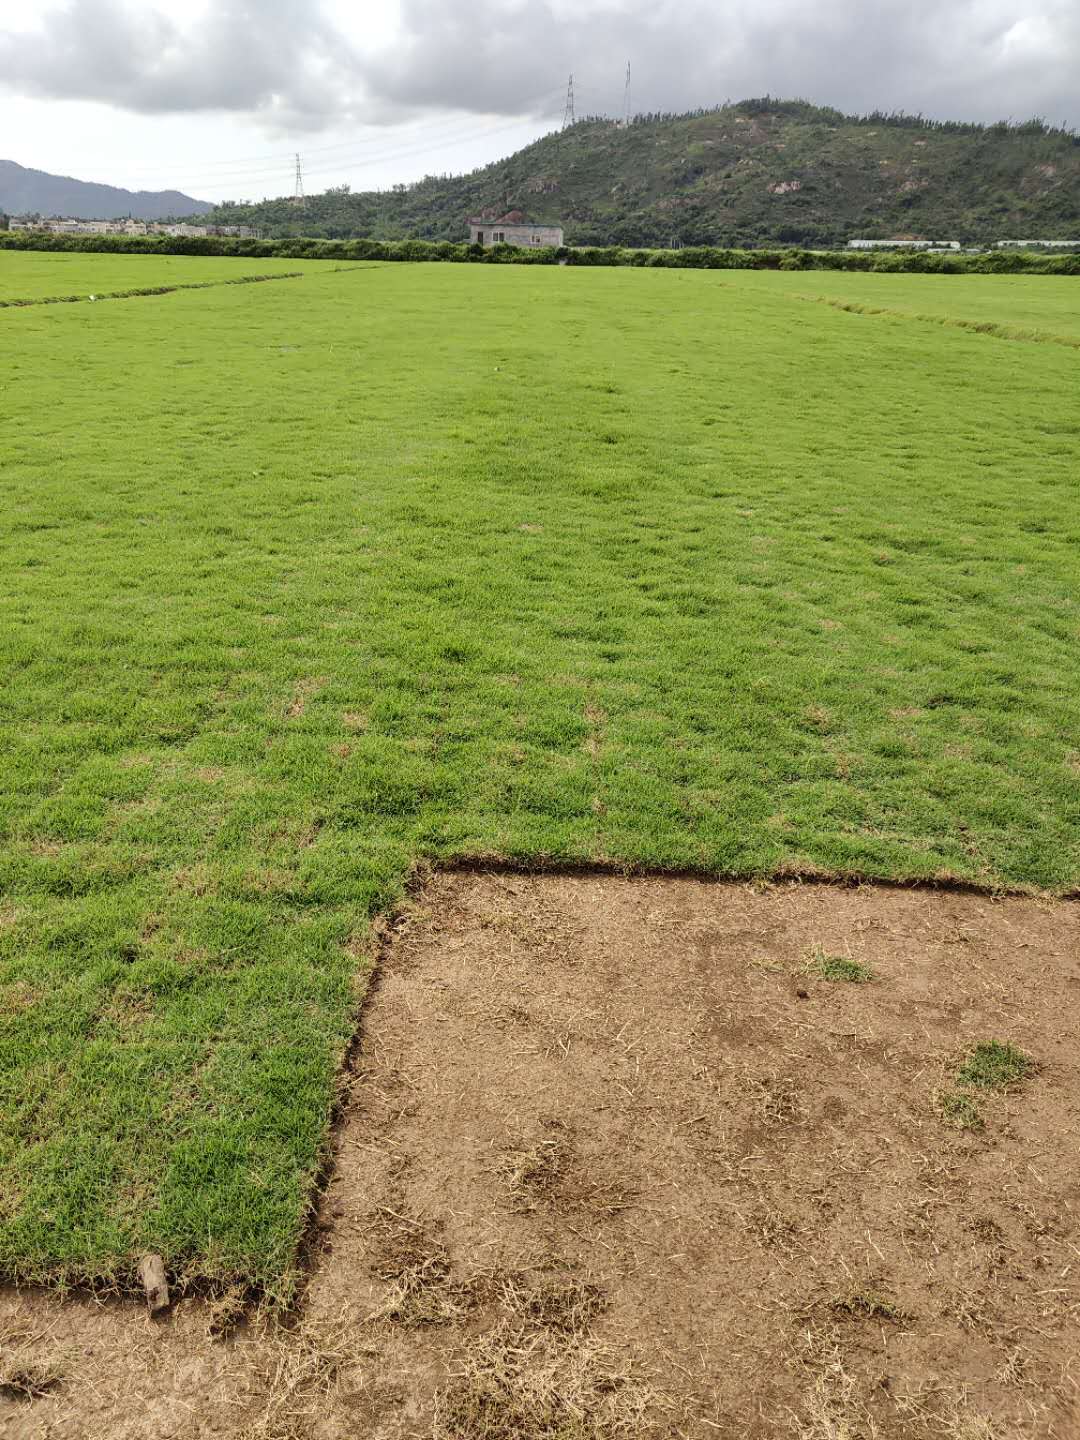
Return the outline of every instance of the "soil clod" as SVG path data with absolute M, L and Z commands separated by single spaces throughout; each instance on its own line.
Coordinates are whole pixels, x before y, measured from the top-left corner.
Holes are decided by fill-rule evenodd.
M 156 1315 L 166 1311 L 170 1304 L 169 1288 L 163 1258 L 156 1254 L 146 1254 L 141 1258 L 138 1268 L 139 1277 L 143 1285 L 148 1307 L 151 1314 Z

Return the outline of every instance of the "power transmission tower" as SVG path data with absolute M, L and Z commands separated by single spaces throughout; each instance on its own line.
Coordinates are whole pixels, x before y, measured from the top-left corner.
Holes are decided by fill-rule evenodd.
M 568 82 L 566 102 L 564 113 L 563 125 L 563 129 L 567 128 L 575 124 L 575 112 L 574 89 L 573 75 L 571 74 Z
M 299 153 L 296 153 L 295 158 L 296 165 L 295 172 L 295 188 L 291 203 L 295 206 L 301 207 L 305 207 L 305 198 L 302 174 L 301 157 Z
M 625 127 L 629 127 L 631 115 L 631 66 L 629 61 L 627 62 L 624 93 L 624 108 L 623 123 Z

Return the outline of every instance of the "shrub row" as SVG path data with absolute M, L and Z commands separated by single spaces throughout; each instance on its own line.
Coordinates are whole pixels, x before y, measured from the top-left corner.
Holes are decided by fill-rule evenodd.
M 685 268 L 781 270 L 836 270 L 951 274 L 986 273 L 1080 275 L 1080 254 L 1049 255 L 1033 252 L 1011 251 L 973 254 L 908 251 L 856 251 L 822 252 L 795 248 L 746 250 L 712 247 L 688 247 L 678 250 L 646 250 L 609 247 L 519 249 L 504 245 L 491 247 L 449 242 L 302 239 L 252 240 L 213 236 L 204 237 L 77 235 L 55 235 L 22 231 L 0 233 L 0 249 L 102 253 L 129 253 L 307 259 L 515 264 L 551 264 Z

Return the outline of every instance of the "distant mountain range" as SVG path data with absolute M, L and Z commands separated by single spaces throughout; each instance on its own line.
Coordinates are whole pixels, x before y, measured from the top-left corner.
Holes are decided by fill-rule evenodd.
M 178 191 L 132 191 L 107 185 L 86 182 L 24 167 L 10 160 L 0 160 L 0 212 L 10 215 L 36 214 L 84 219 L 112 219 L 130 216 L 137 219 L 154 220 L 207 213 L 213 208 L 208 202 L 200 201 Z
M 984 126 L 881 113 L 853 117 L 802 101 L 766 97 L 690 114 L 637 116 L 629 126 L 594 118 L 546 136 L 507 158 L 462 176 L 435 176 L 388 191 L 350 192 L 347 186 L 308 198 L 302 210 L 285 198 L 252 205 L 216 206 L 210 222 L 255 225 L 268 236 L 465 239 L 469 215 L 521 209 L 532 222 L 563 224 L 570 245 L 786 244 L 828 248 L 858 237 L 913 236 L 981 243 L 1004 239 L 1080 239 L 1080 136 L 1036 122 Z

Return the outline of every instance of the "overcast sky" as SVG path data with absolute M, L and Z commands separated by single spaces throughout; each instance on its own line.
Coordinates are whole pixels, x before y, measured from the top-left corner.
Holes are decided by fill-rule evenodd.
M 764 93 L 802 97 L 846 109 L 899 108 L 945 118 L 1043 118 L 1080 127 L 1080 0 L 753 0 L 457 0 L 0 0 L 0 157 L 58 173 L 137 188 L 179 188 L 202 199 L 258 198 L 292 191 L 294 150 L 301 151 L 309 191 L 347 182 L 355 189 L 385 186 L 429 173 L 459 172 L 506 154 L 561 122 L 568 73 L 574 73 L 577 113 L 621 113 L 625 64 L 631 63 L 633 110 L 681 110 Z

